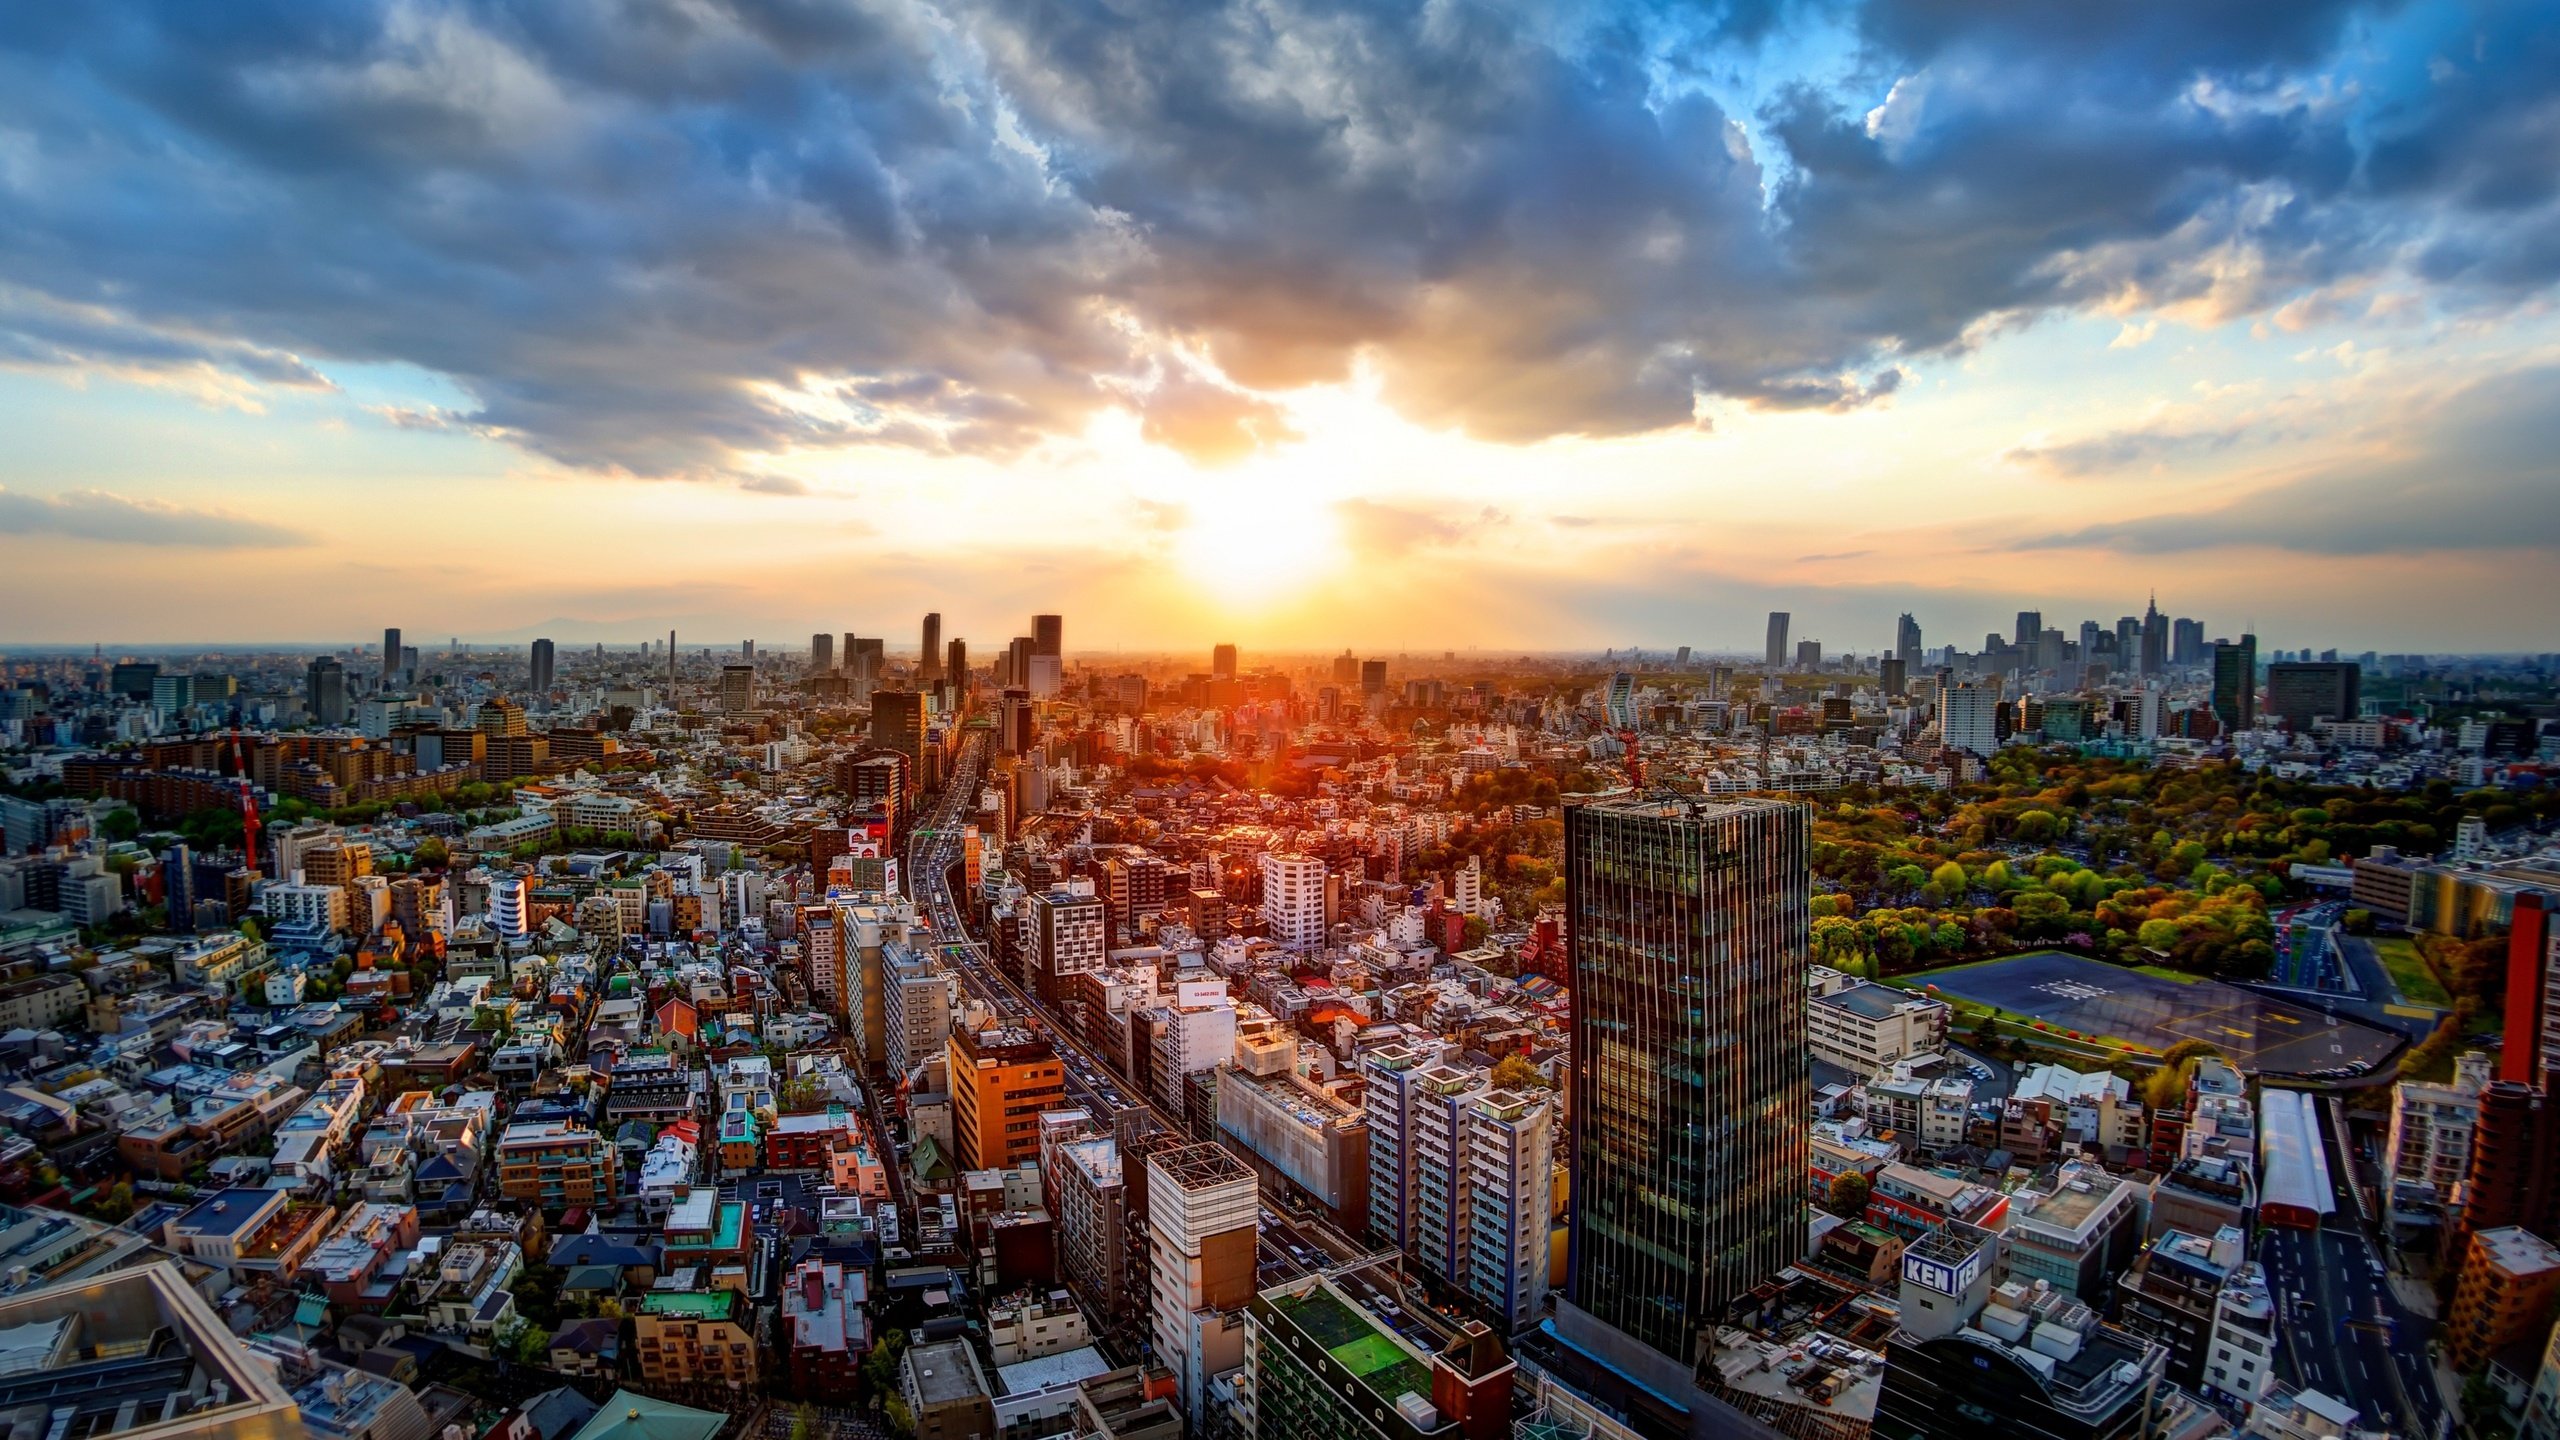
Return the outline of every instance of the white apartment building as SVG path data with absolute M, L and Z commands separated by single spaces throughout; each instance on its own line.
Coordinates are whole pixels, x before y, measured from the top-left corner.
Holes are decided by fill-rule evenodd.
M 341 934 L 348 930 L 350 921 L 349 896 L 345 889 L 337 886 L 284 883 L 267 885 L 260 893 L 260 903 L 268 917 L 279 926 L 313 925 Z
M 1947 1004 L 1871 982 L 1860 982 L 1828 993 L 1809 996 L 1809 1041 L 1815 1057 L 1868 1078 L 1887 1073 L 1894 1063 L 1937 1051 L 1943 1040 L 1950 1010 Z
M 1207 1433 L 1211 1381 L 1242 1366 L 1244 1356 L 1243 1310 L 1256 1294 L 1257 1184 L 1251 1169 L 1220 1145 L 1197 1144 L 1148 1156 L 1149 1332 L 1155 1356 L 1173 1372 L 1191 1433 Z
M 1273 941 L 1294 950 L 1321 949 L 1326 937 L 1325 909 L 1326 867 L 1323 860 L 1305 855 L 1265 854 L 1261 859 L 1263 886 L 1262 911 Z
M 2488 1055 L 2470 1050 L 2457 1059 L 2455 1078 L 2448 1084 L 2404 1080 L 2395 1084 L 2385 1158 L 2397 1192 L 2400 1186 L 2425 1187 L 2437 1204 L 2449 1203 L 2468 1173 L 2473 1133 L 2479 1119 L 2482 1093 L 2493 1078 Z
M 1154 1042 L 1154 1071 L 1159 1098 L 1173 1114 L 1180 1115 L 1187 1111 L 1186 1089 L 1188 1076 L 1213 1069 L 1235 1057 L 1239 1015 L 1223 981 L 1186 981 L 1177 986 L 1172 1005 L 1158 1008 L 1165 1022 L 1157 1029 Z
M 1091 880 L 1077 880 L 1067 886 L 1029 897 L 1028 936 L 1034 984 L 1046 1002 L 1055 1005 L 1070 992 L 1070 977 L 1102 969 L 1106 961 L 1109 938 L 1108 905 L 1096 894 Z
M 1986 759 L 1996 752 L 1999 744 L 1996 717 L 2000 702 L 2000 691 L 1992 685 L 1942 683 L 1936 695 L 1942 746 Z
M 887 1058 L 893 1076 L 909 1073 L 920 1060 L 944 1051 L 952 1025 L 952 976 L 929 957 L 906 946 L 893 944 L 885 949 L 883 957 Z
M 1927 1079 L 1915 1076 L 1909 1063 L 1893 1065 L 1889 1074 L 1864 1086 L 1864 1116 L 1870 1133 L 1890 1136 L 1910 1151 L 1927 1153 L 1949 1149 L 1964 1143 L 1973 1094 L 1973 1082 L 1964 1074 L 1946 1074 Z
M 1467 1222 L 1465 1289 L 1503 1315 L 1506 1333 L 1515 1334 L 1536 1321 L 1541 1300 L 1549 1287 L 1553 1148 L 1553 1105 L 1544 1093 L 1496 1089 L 1472 1096 L 1465 1107 L 1464 1176 L 1459 1188 L 1466 1198 Z

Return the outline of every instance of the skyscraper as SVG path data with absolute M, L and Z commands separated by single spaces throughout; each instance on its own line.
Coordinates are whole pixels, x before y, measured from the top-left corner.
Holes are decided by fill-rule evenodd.
M 382 687 L 387 688 L 396 682 L 401 670 L 403 648 L 402 631 L 394 626 L 384 630 L 381 670 Z
M 755 669 L 750 663 L 729 663 L 722 666 L 719 685 L 719 693 L 722 710 L 733 715 L 753 710 L 755 702 Z
M 1784 667 L 1788 654 L 1787 647 L 1791 617 L 1788 612 L 1774 611 L 1769 613 L 1767 625 L 1766 666 L 1773 671 Z
M 824 673 L 835 669 L 835 636 L 831 633 L 817 633 L 812 636 L 811 657 L 811 673 Z
M 1809 811 L 1780 801 L 1671 798 L 1594 803 L 1567 809 L 1565 876 L 1574 1000 L 1570 1119 L 1574 1127 L 1569 1298 L 1558 1317 L 1567 1341 L 1642 1375 L 1694 1363 L 1699 1335 L 1719 1323 L 1730 1303 L 1800 1256 L 1811 1087 L 1805 990 L 1809 961 Z
M 2032 653 L 2039 644 L 2044 627 L 2040 611 L 2023 610 L 2016 613 L 2013 643 L 2022 650 Z
M 1054 613 L 1033 616 L 1034 654 L 1063 657 L 1063 617 Z
M 306 708 L 317 726 L 334 727 L 346 725 L 349 716 L 348 694 L 344 667 L 335 656 L 323 655 L 313 659 L 306 669 Z
M 2174 620 L 2172 625 L 2171 664 L 2182 667 L 2195 665 L 2201 662 L 2204 652 L 2204 627 L 2201 621 L 2184 617 Z
M 2117 652 L 2117 666 L 2125 673 L 2138 673 L 2142 639 L 2142 622 L 2139 617 L 2125 616 L 2119 619 L 2116 626 Z
M 2156 595 L 2148 606 L 2142 623 L 2141 650 L 2141 670 L 2144 675 L 2160 675 L 2168 669 L 2169 620 L 2157 610 Z
M 1921 663 L 1922 631 L 1914 616 L 1906 612 L 1899 617 L 1896 630 L 1895 654 L 1903 663 L 1907 670 Z
M 944 675 L 956 692 L 965 690 L 969 674 L 965 639 L 955 638 L 946 643 Z
M 2257 716 L 2255 636 L 2245 633 L 2238 642 L 2216 641 L 2212 648 L 2213 683 L 2211 705 L 2217 717 L 2227 731 L 2243 731 L 2254 727 Z
M 937 611 L 925 614 L 922 624 L 919 670 L 919 680 L 928 683 L 939 678 L 942 658 L 941 617 Z
M 2267 709 L 2297 734 L 2309 732 L 2318 719 L 2355 719 L 2360 710 L 2361 667 L 2355 662 L 2294 662 L 2269 665 L 2267 685 Z
M 1234 679 L 1237 673 L 1237 647 L 1232 644 L 1218 644 L 1213 647 L 1212 662 L 1212 679 Z
M 529 688 L 537 695 L 546 694 L 552 687 L 555 674 L 555 644 L 550 638 L 538 638 L 531 643 L 529 659 Z

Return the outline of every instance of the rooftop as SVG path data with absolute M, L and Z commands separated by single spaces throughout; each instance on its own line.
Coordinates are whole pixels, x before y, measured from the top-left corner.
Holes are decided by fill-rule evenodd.
M 1270 1307 L 1311 1338 L 1367 1388 L 1392 1407 L 1409 1394 L 1429 1399 L 1430 1371 L 1426 1361 L 1327 1282 L 1321 1280 L 1294 1294 L 1265 1295 Z
M 2519 1226 L 2477 1232 L 2474 1236 L 2474 1246 L 2494 1264 L 2511 1275 L 2534 1275 L 2560 1268 L 2560 1247 Z

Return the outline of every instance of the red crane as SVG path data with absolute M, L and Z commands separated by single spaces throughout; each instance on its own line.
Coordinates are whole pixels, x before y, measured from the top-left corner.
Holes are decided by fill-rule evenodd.
M 253 872 L 259 869 L 258 842 L 261 824 L 250 767 L 241 731 L 235 726 L 229 736 L 236 773 L 237 798 L 243 825 L 246 868 Z
M 1632 728 L 1622 728 L 1615 732 L 1625 751 L 1625 765 L 1630 789 L 1640 793 L 1644 787 L 1644 766 L 1640 755 L 1638 732 Z

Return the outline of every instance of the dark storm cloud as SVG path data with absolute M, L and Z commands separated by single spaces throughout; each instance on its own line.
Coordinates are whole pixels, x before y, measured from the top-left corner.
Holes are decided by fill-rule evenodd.
M 2028 548 L 2088 548 L 2154 553 L 2230 548 L 2269 548 L 2330 557 L 2452 550 L 2560 548 L 2560 368 L 2542 368 L 2484 381 L 2457 393 L 2430 417 L 2410 454 L 2272 485 L 2219 508 L 2090 526 L 2021 542 Z
M 1005 456 L 1078 429 L 1100 407 L 1138 408 L 1148 437 L 1209 460 L 1288 438 L 1281 415 L 1248 393 L 1372 370 L 1405 416 L 1506 442 L 1698 425 L 1701 402 L 1837 410 L 1890 396 L 1911 358 L 1959 349 L 1995 325 L 2090 303 L 2197 301 L 2239 314 L 2408 259 L 2450 295 L 2538 286 L 2560 271 L 2553 205 L 2560 56 L 2533 3 L 2483 4 L 2432 74 L 2344 94 L 2320 75 L 2386 7 L 2316 2 L 2055 5 L 2017 0 L 1734 1 L 1703 7 L 1153 0 L 1022 5 L 1003 0 L 347 0 L 324 6 L 162 4 L 0 8 L 0 302 L 0 363 L 220 368 L 265 383 L 322 384 L 312 364 L 403 361 L 446 376 L 474 398 L 462 411 L 384 410 L 386 423 L 495 435 L 572 464 L 652 475 L 728 474 L 739 452 L 874 445 Z M 1785 26 L 1836 26 L 1853 78 L 1787 89 L 1765 114 L 1734 116 L 1678 77 L 1736 63 Z

